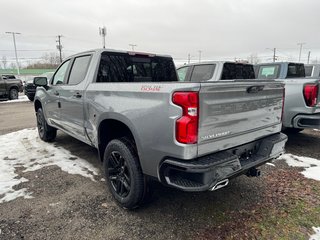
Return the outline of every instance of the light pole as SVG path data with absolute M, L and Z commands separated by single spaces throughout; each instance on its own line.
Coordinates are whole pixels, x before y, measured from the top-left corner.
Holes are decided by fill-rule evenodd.
M 18 58 L 16 45 L 15 36 L 16 34 L 20 35 L 22 33 L 14 32 L 6 32 L 6 34 L 12 34 L 13 38 L 14 46 L 15 54 L 16 62 L 17 72 L 19 76 L 20 74 L 20 72 Z
M 272 51 L 273 51 L 273 62 L 277 61 L 276 60 L 276 48 L 270 49 L 272 48 L 265 48 Z
M 307 43 L 297 43 L 297 45 L 300 45 L 299 58 L 299 63 L 301 59 L 302 47 L 303 45 Z
M 201 50 L 197 51 L 199 52 L 199 62 L 201 62 L 201 57 L 202 51 Z
M 99 33 L 102 38 L 103 49 L 104 47 L 105 49 L 105 40 L 107 32 L 106 27 L 104 26 L 101 28 L 99 28 Z

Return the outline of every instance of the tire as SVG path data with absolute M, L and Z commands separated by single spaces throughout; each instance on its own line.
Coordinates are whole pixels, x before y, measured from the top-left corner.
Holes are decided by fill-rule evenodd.
M 34 101 L 34 96 L 27 95 L 27 96 L 30 101 Z
M 40 139 L 46 142 L 52 142 L 56 137 L 57 131 L 58 130 L 48 125 L 45 119 L 42 108 L 39 108 L 37 111 L 36 115 L 37 117 L 37 126 Z
M 18 90 L 14 88 L 12 88 L 11 90 L 10 88 L 9 95 L 9 100 L 19 99 L 18 98 L 18 94 L 19 96 Z
M 107 184 L 109 189 L 118 205 L 124 208 L 129 209 L 133 209 L 139 207 L 143 202 L 146 190 L 146 181 L 141 169 L 137 153 L 135 147 L 132 143 L 128 138 L 121 138 L 110 141 L 105 150 L 104 155 L 104 170 Z
M 292 134 L 296 134 L 304 130 L 305 129 L 295 128 L 285 128 L 284 131 L 285 133 Z

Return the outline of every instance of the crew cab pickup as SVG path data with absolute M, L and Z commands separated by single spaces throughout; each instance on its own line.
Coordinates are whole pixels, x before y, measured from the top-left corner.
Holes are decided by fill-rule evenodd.
M 21 80 L 17 79 L 12 75 L 0 75 L 0 98 L 5 100 L 10 99 L 8 100 L 18 99 L 19 93 L 23 91 L 23 87 L 22 82 Z
M 44 76 L 34 79 L 37 87 L 34 103 L 36 113 L 39 136 L 43 141 L 54 141 L 58 129 L 98 149 L 99 155 L 102 162 L 107 184 L 117 203 L 126 208 L 134 208 L 141 204 L 147 192 L 147 180 L 154 179 L 166 185 L 186 191 L 198 191 L 215 190 L 228 184 L 229 179 L 241 174 L 260 175 L 256 167 L 274 159 L 283 153 L 287 136 L 281 133 L 281 118 L 283 99 L 283 84 L 273 81 L 264 81 L 250 80 L 244 81 L 232 80 L 224 82 L 179 82 L 172 57 L 152 54 L 99 49 L 71 56 L 64 61 L 55 72 L 49 84 Z
M 244 79 L 255 79 L 255 74 L 253 65 L 251 64 L 237 62 L 217 61 L 205 61 L 207 62 L 193 63 L 184 65 L 177 68 L 178 75 L 179 77 L 179 81 L 189 81 L 193 82 L 204 81 L 217 81 L 221 80 Z
M 320 83 L 320 77 L 314 78 L 305 78 L 305 69 L 303 63 L 281 62 L 271 63 L 259 64 L 255 66 L 256 74 L 257 79 L 267 80 L 268 79 L 274 79 L 285 84 L 285 99 L 283 119 L 283 129 L 295 133 L 301 131 L 306 128 L 320 129 L 320 93 L 319 89 Z

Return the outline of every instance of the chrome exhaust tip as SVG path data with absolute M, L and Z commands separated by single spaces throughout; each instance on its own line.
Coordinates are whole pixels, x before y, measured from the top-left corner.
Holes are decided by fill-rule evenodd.
M 229 181 L 229 179 L 224 179 L 224 180 L 217 182 L 210 190 L 210 191 L 214 191 L 224 187 L 228 185 Z

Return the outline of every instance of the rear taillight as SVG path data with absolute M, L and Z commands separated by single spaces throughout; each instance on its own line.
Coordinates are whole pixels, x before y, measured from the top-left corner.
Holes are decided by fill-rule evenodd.
M 304 87 L 304 93 L 303 91 L 305 101 L 307 106 L 312 107 L 316 106 L 317 102 L 318 92 L 318 85 L 312 84 L 306 84 Z
M 181 107 L 183 111 L 182 115 L 176 122 L 176 140 L 181 143 L 190 144 L 197 143 L 198 137 L 198 127 L 199 97 L 198 92 L 175 92 L 172 99 L 173 103 Z

